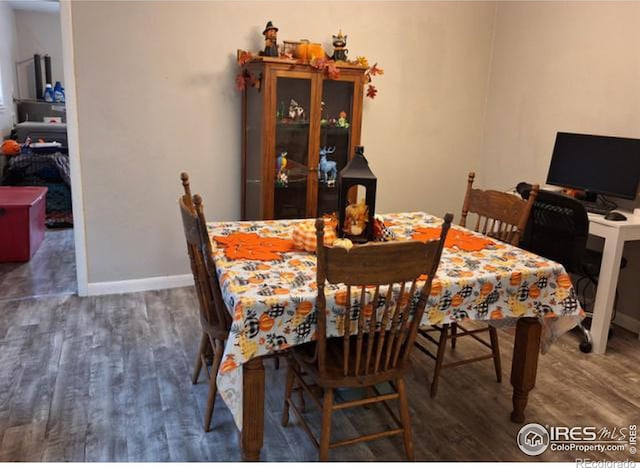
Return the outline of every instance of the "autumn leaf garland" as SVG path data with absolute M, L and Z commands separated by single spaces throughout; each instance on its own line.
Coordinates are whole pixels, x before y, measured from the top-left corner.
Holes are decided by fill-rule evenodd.
M 247 51 L 238 51 L 237 61 L 241 69 L 235 79 L 236 87 L 238 91 L 242 91 L 251 86 L 259 88 L 260 80 L 244 66 L 254 58 L 253 54 Z M 377 88 L 372 84 L 373 77 L 384 74 L 384 70 L 375 63 L 371 67 L 366 57 L 362 56 L 357 56 L 355 61 L 349 61 L 349 63 L 368 68 L 365 72 L 365 79 L 368 84 L 366 94 L 368 98 L 374 99 L 378 92 Z M 338 79 L 340 75 L 340 71 L 337 62 L 325 56 L 322 58 L 315 58 L 309 62 L 310 66 L 318 71 L 326 74 L 327 78 L 334 80 Z

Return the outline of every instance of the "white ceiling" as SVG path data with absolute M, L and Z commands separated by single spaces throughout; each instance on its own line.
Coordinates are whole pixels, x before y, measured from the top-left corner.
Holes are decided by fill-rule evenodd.
M 11 0 L 8 2 L 14 10 L 23 10 L 45 12 L 59 12 L 59 0 Z

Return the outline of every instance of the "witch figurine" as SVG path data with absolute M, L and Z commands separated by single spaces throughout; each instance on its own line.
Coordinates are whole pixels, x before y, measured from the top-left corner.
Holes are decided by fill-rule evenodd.
M 348 49 L 346 49 L 346 44 L 347 36 L 343 34 L 341 30 L 340 30 L 337 36 L 335 35 L 332 36 L 333 41 L 334 51 L 332 59 L 336 61 L 347 61 L 347 57 Z
M 261 55 L 271 57 L 279 57 L 277 42 L 277 36 L 278 28 L 272 25 L 272 21 L 268 21 L 265 28 L 263 32 L 265 39 L 265 48 Z

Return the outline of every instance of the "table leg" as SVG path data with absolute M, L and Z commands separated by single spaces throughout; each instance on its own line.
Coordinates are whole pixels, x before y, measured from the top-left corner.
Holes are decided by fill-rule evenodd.
M 525 418 L 524 412 L 527 404 L 529 392 L 534 388 L 535 384 L 539 351 L 540 347 L 541 325 L 538 318 L 532 317 L 521 317 L 517 323 L 511 375 L 511 382 L 513 389 L 513 411 L 511 414 L 511 421 L 518 423 L 524 422 Z
M 620 236 L 620 230 L 616 229 L 606 238 L 603 253 L 591 325 L 591 333 L 593 341 L 593 352 L 597 354 L 604 354 L 606 350 L 609 329 L 614 305 L 621 260 L 624 242 Z
M 259 461 L 260 455 L 260 451 L 263 445 L 264 423 L 265 373 L 262 358 L 258 357 L 249 361 L 243 365 L 243 428 L 240 435 L 242 456 L 243 461 Z

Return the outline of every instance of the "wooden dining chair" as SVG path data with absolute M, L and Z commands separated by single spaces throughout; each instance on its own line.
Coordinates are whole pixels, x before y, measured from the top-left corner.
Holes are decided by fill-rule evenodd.
M 498 337 L 496 329 L 490 325 L 472 329 L 454 322 L 450 326 L 447 324 L 420 329 L 419 333 L 420 339 L 415 343 L 418 348 L 436 361 L 430 391 L 431 397 L 436 397 L 439 377 L 443 369 L 472 363 L 483 360 L 493 359 L 497 381 L 501 383 L 502 373 Z M 538 185 L 533 186 L 529 200 L 522 200 L 519 196 L 494 190 L 484 190 L 473 188 L 475 173 L 471 171 L 468 176 L 467 188 L 462 210 L 460 225 L 467 228 L 467 221 L 476 216 L 475 224 L 469 223 L 473 230 L 517 247 L 527 224 L 532 207 L 539 189 Z M 482 345 L 490 349 L 490 353 L 455 361 L 444 363 L 447 340 L 451 339 L 451 349 L 455 349 L 457 338 L 465 336 L 473 338 Z M 427 346 L 428 341 L 438 347 L 435 355 Z M 489 333 L 489 341 L 479 335 Z M 433 337 L 434 332 L 438 334 L 437 338 Z
M 192 378 L 192 383 L 196 384 L 203 367 L 208 371 L 209 389 L 204 419 L 204 431 L 209 432 L 217 391 L 216 378 L 222 357 L 225 343 L 228 337 L 231 320 L 223 300 L 206 225 L 202 200 L 199 195 L 191 196 L 190 185 L 188 175 L 183 172 L 181 178 L 185 194 L 179 200 L 179 204 L 187 246 L 187 249 L 199 304 L 199 313 L 202 332 L 199 349 Z M 211 361 L 210 370 L 207 361 Z
M 349 249 L 324 246 L 324 220 L 316 220 L 317 252 L 317 342 L 291 348 L 286 384 L 282 425 L 288 425 L 290 407 L 301 422 L 304 429 L 318 448 L 320 461 L 328 460 L 328 449 L 390 436 L 403 435 L 407 458 L 413 461 L 414 457 L 407 393 L 404 378 L 409 366 L 409 358 L 435 274 L 438 267 L 446 235 L 453 217 L 447 213 L 443 224 L 441 238 L 430 242 L 404 241 L 360 245 Z M 333 411 L 382 402 L 400 427 L 331 443 L 331 420 Z M 327 322 L 325 290 L 325 282 L 333 284 L 343 283 L 346 288 L 346 308 L 340 337 L 331 338 L 327 336 Z M 322 424 L 319 441 L 314 435 L 292 397 L 293 391 L 305 391 L 322 411 Z M 333 397 L 335 388 L 361 388 L 367 390 L 367 395 L 363 398 L 336 403 Z M 390 382 L 392 392 L 380 393 L 375 385 Z M 388 404 L 389 400 L 398 400 L 400 413 L 399 419 Z M 418 277 L 427 274 L 427 279 L 418 291 Z M 352 292 L 358 297 L 359 302 L 352 304 Z M 377 306 L 383 302 L 383 309 L 380 314 Z M 322 400 L 316 395 L 317 391 L 322 393 Z

